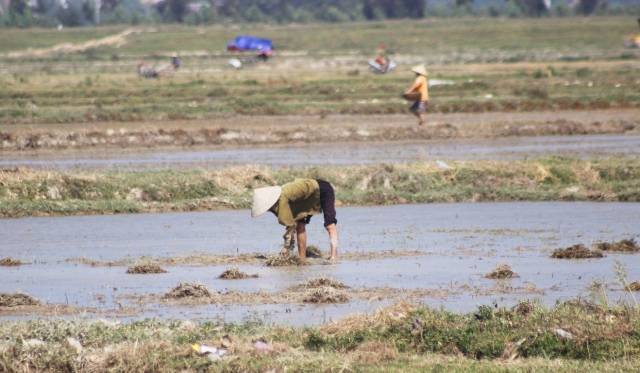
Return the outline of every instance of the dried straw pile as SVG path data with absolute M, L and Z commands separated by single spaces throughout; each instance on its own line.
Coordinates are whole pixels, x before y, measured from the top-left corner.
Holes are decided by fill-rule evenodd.
M 257 274 L 249 275 L 242 271 L 237 267 L 229 267 L 217 278 L 224 279 L 239 279 L 252 278 L 256 278 L 260 277 Z
M 310 265 L 307 261 L 299 257 L 299 255 L 295 253 L 292 253 L 287 255 L 281 255 L 277 254 L 268 256 L 266 262 L 265 261 L 266 266 L 297 266 Z
M 28 306 L 33 306 L 41 304 L 38 300 L 31 296 L 25 294 L 15 293 L 0 293 L 0 307 L 5 307 Z
M 489 274 L 485 275 L 486 278 L 493 279 L 504 279 L 520 277 L 510 268 L 510 266 L 506 264 L 499 264 L 497 267 L 492 270 Z
M 134 267 L 132 267 L 127 269 L 126 273 L 129 274 L 151 274 L 166 273 L 168 272 L 157 265 L 138 265 Z
M 312 246 L 307 246 L 306 251 L 306 256 L 309 258 L 322 258 L 324 257 L 322 251 L 316 246 L 310 245 Z
M 624 239 L 620 241 L 613 243 L 607 243 L 605 242 L 596 244 L 596 248 L 601 251 L 618 252 L 635 253 L 640 252 L 640 248 L 637 244 L 633 238 L 629 239 Z
M 0 266 L 17 266 L 22 265 L 22 262 L 11 257 L 8 257 L 1 260 L 0 261 Z
M 573 246 L 562 249 L 556 249 L 551 256 L 551 258 L 564 259 L 575 259 L 596 258 L 600 258 L 604 257 L 601 251 L 596 250 L 592 251 L 587 248 L 582 244 L 578 244 Z
M 171 291 L 164 295 L 164 299 L 194 298 L 199 298 L 212 297 L 213 295 L 206 287 L 204 284 L 200 283 L 181 283 L 176 287 L 171 290 Z
M 629 291 L 640 291 L 640 281 L 635 281 L 631 283 L 628 286 Z
M 308 293 L 306 295 L 303 299 L 303 303 L 344 303 L 349 301 L 349 299 L 345 292 L 337 290 L 332 287 L 325 286 L 325 287 L 316 288 Z
M 270 168 L 258 165 L 245 165 L 232 167 L 226 169 L 213 171 L 210 175 L 206 175 L 215 182 L 216 185 L 236 193 L 241 193 L 247 190 L 248 186 L 255 188 L 267 186 L 276 185 L 276 182 L 270 174 Z
M 305 282 L 290 288 L 292 290 L 307 290 L 325 287 L 330 287 L 336 289 L 346 289 L 350 288 L 339 281 L 332 278 L 321 275 L 320 277 L 316 278 L 310 278 Z
M 514 307 L 514 311 L 519 314 L 525 316 L 530 314 L 536 309 L 535 305 L 528 301 L 524 300 L 520 300 L 516 306 Z
M 320 331 L 332 335 L 353 333 L 365 330 L 370 330 L 399 325 L 405 322 L 410 315 L 417 310 L 417 306 L 405 301 L 401 301 L 394 305 L 386 308 L 379 308 L 373 315 L 367 314 L 355 314 L 347 317 L 340 320 L 331 322 L 320 326 Z

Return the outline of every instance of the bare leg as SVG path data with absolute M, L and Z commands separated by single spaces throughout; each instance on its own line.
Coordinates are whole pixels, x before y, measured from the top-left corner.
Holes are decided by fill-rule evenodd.
M 337 261 L 337 252 L 339 239 L 338 238 L 338 232 L 336 224 L 335 223 L 329 225 L 325 227 L 327 231 L 329 234 L 331 249 L 331 255 L 330 260 L 335 261 Z
M 306 259 L 306 244 L 307 240 L 306 229 L 306 224 L 301 221 L 297 223 L 296 230 L 298 242 L 298 249 L 300 258 L 305 259 Z

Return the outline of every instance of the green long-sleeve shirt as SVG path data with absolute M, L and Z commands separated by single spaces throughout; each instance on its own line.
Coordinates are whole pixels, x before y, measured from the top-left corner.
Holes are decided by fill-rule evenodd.
M 321 213 L 320 195 L 318 182 L 313 179 L 297 179 L 292 182 L 282 185 L 282 191 L 278 202 L 270 209 L 277 217 L 280 224 L 286 227 L 285 236 L 285 245 L 292 238 L 298 221 L 308 216 Z

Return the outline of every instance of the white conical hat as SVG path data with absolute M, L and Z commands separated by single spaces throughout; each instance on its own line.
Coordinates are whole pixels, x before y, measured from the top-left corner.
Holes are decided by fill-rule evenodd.
M 411 71 L 421 75 L 426 76 L 428 75 L 426 69 L 424 65 L 416 65 L 411 68 Z
M 268 187 L 258 188 L 254 190 L 253 195 L 252 201 L 251 214 L 253 218 L 257 217 L 263 214 L 269 210 L 278 200 L 281 194 L 282 188 L 279 186 Z

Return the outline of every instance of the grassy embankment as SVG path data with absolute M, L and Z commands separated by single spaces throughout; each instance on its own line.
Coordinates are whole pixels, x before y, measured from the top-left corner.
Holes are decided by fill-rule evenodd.
M 594 18 L 589 19 L 517 20 L 461 20 L 387 22 L 323 26 L 251 28 L 241 30 L 163 27 L 155 31 L 129 34 L 120 47 L 106 45 L 72 53 L 52 53 L 30 57 L 24 46 L 53 46 L 60 43 L 65 35 L 76 43 L 118 33 L 120 28 L 64 30 L 60 32 L 33 30 L 6 30 L 12 37 L 0 40 L 0 51 L 23 50 L 23 57 L 3 58 L 8 75 L 0 76 L 0 123 L 63 123 L 113 121 L 169 121 L 208 118 L 227 114 L 259 115 L 393 114 L 405 112 L 407 104 L 398 97 L 412 78 L 407 66 L 420 62 L 427 62 L 431 79 L 450 80 L 458 84 L 432 87 L 430 112 L 527 111 L 635 107 L 640 100 L 636 66 L 632 64 L 636 51 L 622 49 L 620 39 L 629 32 L 624 23 L 636 24 L 632 18 Z M 232 55 L 221 52 L 228 41 L 243 31 L 273 38 L 281 53 L 262 68 L 233 69 L 226 63 Z M 142 59 L 152 59 L 160 66 L 168 63 L 170 54 L 177 52 L 182 55 L 183 68 L 173 79 L 145 80 L 136 76 L 136 65 Z M 391 54 L 401 65 L 399 71 L 380 76 L 368 73 L 365 61 L 372 56 L 380 41 L 389 45 Z
M 343 205 L 374 205 L 443 202 L 514 201 L 640 201 L 640 163 L 639 159 L 619 158 L 596 160 L 581 160 L 557 157 L 521 161 L 480 161 L 450 162 L 450 169 L 443 169 L 432 163 L 400 165 L 375 165 L 329 168 L 273 169 L 256 166 L 235 167 L 223 170 L 118 172 L 96 173 L 51 173 L 19 169 L 0 173 L 0 217 L 93 214 L 130 213 L 248 208 L 252 188 L 286 183 L 298 177 L 323 178 L 331 181 L 335 187 L 339 203 Z
M 116 325 L 80 320 L 35 320 L 24 322 L 0 321 L 0 370 L 7 372 L 39 372 L 62 371 L 87 372 L 106 371 L 187 372 L 343 371 L 392 372 L 421 371 L 474 372 L 606 372 L 637 371 L 640 354 L 640 315 L 637 309 L 620 306 L 613 307 L 578 301 L 558 304 L 553 308 L 541 307 L 529 302 L 522 302 L 513 309 L 496 309 L 481 305 L 475 313 L 458 314 L 405 303 L 401 303 L 370 315 L 354 315 L 316 327 L 297 328 L 267 324 L 261 320 L 250 318 L 239 324 L 218 324 L 210 322 L 194 324 L 148 320 Z M 192 352 L 190 345 L 194 343 L 206 343 L 220 347 L 224 335 L 229 353 L 216 362 Z M 21 345 L 20 340 L 43 340 L 44 345 L 29 348 Z M 67 337 L 75 338 L 83 345 L 81 351 L 68 346 Z M 267 351 L 254 348 L 254 341 L 266 341 Z

